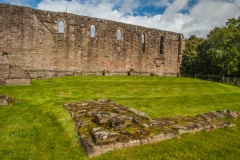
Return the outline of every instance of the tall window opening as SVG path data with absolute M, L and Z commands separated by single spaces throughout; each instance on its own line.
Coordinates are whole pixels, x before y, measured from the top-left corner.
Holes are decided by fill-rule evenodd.
M 64 33 L 64 23 L 61 19 L 58 23 L 58 33 Z
M 182 57 L 182 42 L 181 35 L 179 35 L 179 39 L 178 42 L 179 40 L 178 53 L 178 61 L 180 64 Z
M 142 47 L 142 51 L 145 52 L 146 40 L 145 34 L 142 34 L 141 39 Z
M 95 36 L 96 29 L 94 25 L 91 25 L 90 30 L 90 37 L 92 38 L 96 37 Z
M 163 53 L 164 48 L 163 50 L 164 47 L 164 40 L 163 36 L 161 36 L 160 41 L 160 54 L 164 54 Z
M 119 28 L 117 31 L 117 38 L 119 41 L 122 40 L 122 32 Z

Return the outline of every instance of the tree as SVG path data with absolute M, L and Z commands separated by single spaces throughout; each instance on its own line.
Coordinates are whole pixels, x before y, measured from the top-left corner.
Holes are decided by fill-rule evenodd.
M 199 38 L 194 35 L 191 35 L 189 39 L 186 40 L 186 47 L 182 58 L 181 73 L 184 74 L 195 74 L 198 70 L 197 62 L 198 56 L 198 47 L 202 44 L 204 40 L 203 38 Z
M 239 76 L 240 78 L 240 52 L 239 54 L 240 50 L 240 15 L 237 19 L 233 18 L 228 20 L 228 22 L 226 24 L 228 28 L 233 34 L 232 45 L 234 45 L 235 52 L 237 53 L 238 61 L 238 71 L 231 73 L 233 76 Z
M 230 76 L 240 76 L 240 17 L 234 18 L 228 20 L 225 27 L 217 27 L 210 31 L 206 39 L 198 38 L 196 36 L 192 36 L 186 40 L 186 51 L 184 52 L 181 70 L 183 74 L 210 74 Z
M 209 65 L 207 68 L 208 74 L 229 75 L 236 73 L 240 71 L 239 67 L 240 53 L 239 41 L 240 33 L 240 17 L 237 19 L 229 19 L 226 27 L 218 28 L 213 29 L 208 35 L 203 46 L 202 45 L 203 49 L 202 52 L 205 52 L 206 58 L 208 59 Z

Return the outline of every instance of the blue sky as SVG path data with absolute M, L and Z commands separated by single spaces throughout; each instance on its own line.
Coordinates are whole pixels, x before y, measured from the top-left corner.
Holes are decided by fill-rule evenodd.
M 240 0 L 0 0 L 0 3 L 15 4 L 13 5 L 28 6 L 34 8 L 39 9 L 63 12 L 67 10 L 67 12 L 81 15 L 118 21 L 142 26 L 181 33 L 183 33 L 186 38 L 193 34 L 202 37 L 206 37 L 207 33 L 215 27 L 225 25 L 226 21 L 231 18 L 240 16 Z

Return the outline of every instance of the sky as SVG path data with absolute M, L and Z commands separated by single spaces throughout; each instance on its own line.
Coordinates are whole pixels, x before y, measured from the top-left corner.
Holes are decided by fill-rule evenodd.
M 216 27 L 220 27 L 224 26 L 229 18 L 237 18 L 240 14 L 240 0 L 0 0 L 0 3 L 13 4 L 13 5 L 28 6 L 37 9 L 71 13 L 75 14 L 117 21 L 146 27 L 153 28 L 181 33 L 187 38 L 191 35 L 194 35 L 206 38 L 209 31 Z

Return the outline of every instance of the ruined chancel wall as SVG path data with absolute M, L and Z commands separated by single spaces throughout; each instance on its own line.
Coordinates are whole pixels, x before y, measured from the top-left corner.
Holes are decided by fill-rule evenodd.
M 101 75 L 105 74 L 120 75 L 157 75 L 161 76 L 168 75 L 175 76 L 179 74 L 179 69 L 182 53 L 184 49 L 184 39 L 182 34 L 153 29 L 132 25 L 106 20 L 75 15 L 74 14 L 54 12 L 38 10 L 30 8 L 0 4 L 0 65 L 18 66 L 34 78 L 41 78 L 75 74 L 82 75 Z M 91 27 L 93 31 L 95 26 L 95 32 L 91 33 Z

